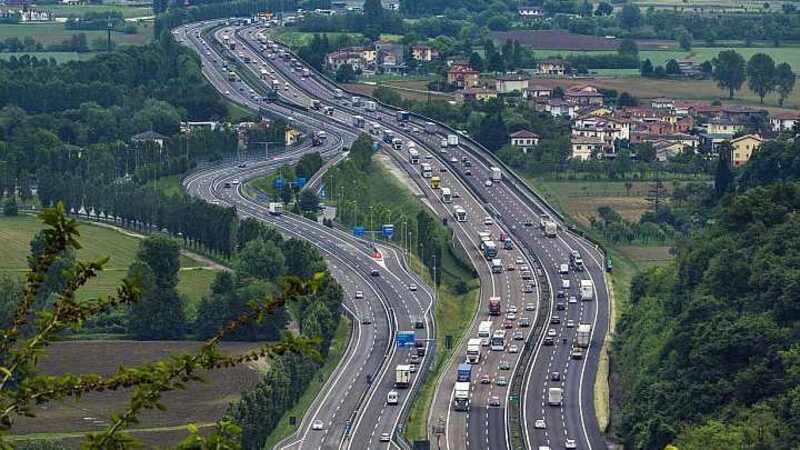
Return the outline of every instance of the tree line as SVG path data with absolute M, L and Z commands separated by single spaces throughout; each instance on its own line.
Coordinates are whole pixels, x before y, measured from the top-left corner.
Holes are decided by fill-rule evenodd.
M 776 65 L 772 57 L 763 53 L 755 53 L 747 62 L 736 50 L 725 50 L 712 60 L 713 68 L 712 76 L 720 89 L 727 90 L 729 94 L 729 98 L 733 98 L 735 92 L 741 89 L 742 85 L 747 81 L 749 89 L 759 96 L 761 104 L 767 95 L 774 92 L 778 93 L 778 100 L 780 106 L 795 88 L 796 76 L 789 64 L 784 62 Z
M 224 1 L 210 1 L 192 2 L 190 7 L 182 7 L 183 2 L 176 2 L 177 7 L 166 7 L 167 0 L 157 0 L 154 5 L 154 9 L 157 14 L 154 27 L 155 36 L 158 37 L 176 27 L 185 24 L 211 19 L 233 17 L 249 17 L 265 11 L 279 12 L 284 11 L 292 11 L 297 9 L 296 0 L 246 0 Z

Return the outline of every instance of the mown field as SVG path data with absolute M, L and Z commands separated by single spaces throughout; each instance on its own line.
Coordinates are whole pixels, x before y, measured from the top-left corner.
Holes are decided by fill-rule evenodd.
M 87 37 L 87 41 L 90 45 L 96 38 L 106 39 L 106 31 L 100 30 L 67 30 L 63 23 L 43 23 L 41 24 L 6 24 L 0 25 L 0 40 L 12 37 L 16 37 L 22 40 L 26 37 L 31 37 L 44 45 L 57 44 L 71 38 L 73 34 L 84 33 Z M 153 36 L 152 23 L 137 23 L 138 33 L 134 34 L 128 34 L 112 32 L 112 41 L 118 45 L 142 45 L 151 41 Z
M 76 255 L 80 260 L 91 260 L 107 256 L 111 258 L 102 273 L 79 291 L 79 298 L 83 299 L 111 293 L 125 276 L 129 266 L 133 261 L 137 252 L 140 239 L 113 229 L 82 223 L 79 229 L 81 233 L 80 241 L 83 246 Z M 43 227 L 34 216 L 22 215 L 14 218 L 0 217 L 0 274 L 9 274 L 22 276 L 27 268 L 27 257 L 30 251 L 30 242 L 36 232 Z M 192 259 L 186 256 L 181 256 L 178 290 L 187 300 L 187 314 L 193 318 L 201 297 L 207 293 L 216 272 L 205 262 Z
M 150 446 L 164 448 L 173 445 L 186 435 L 184 424 L 193 423 L 205 428 L 214 424 L 225 411 L 229 403 L 238 399 L 241 391 L 254 387 L 261 378 L 263 366 L 252 365 L 226 369 L 205 374 L 207 382 L 189 384 L 188 389 L 164 394 L 165 411 L 145 411 L 140 417 L 141 423 L 134 425 L 134 436 Z M 56 343 L 48 347 L 40 365 L 43 374 L 88 373 L 111 375 L 121 366 L 139 365 L 175 354 L 197 350 L 201 343 L 194 342 L 72 341 Z M 71 447 L 76 447 L 85 433 L 102 429 L 109 424 L 112 414 L 124 411 L 130 390 L 84 395 L 79 402 L 70 400 L 52 403 L 35 409 L 36 418 L 21 418 L 14 424 L 13 433 L 8 439 L 17 443 L 34 440 L 47 439 L 62 439 Z M 237 354 L 256 347 L 255 343 L 223 343 L 221 348 L 224 353 Z
M 120 13 L 126 18 L 132 18 L 145 17 L 153 15 L 153 8 L 149 5 L 140 5 L 130 6 L 109 4 L 97 5 L 76 5 L 72 6 L 68 5 L 55 4 L 53 5 L 43 5 L 38 8 L 54 13 L 58 17 L 82 16 L 88 13 L 107 13 L 116 12 Z

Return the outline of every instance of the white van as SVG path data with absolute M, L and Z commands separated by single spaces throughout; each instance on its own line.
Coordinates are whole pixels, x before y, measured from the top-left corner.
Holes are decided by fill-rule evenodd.
M 567 264 L 561 264 L 560 266 L 559 273 L 562 274 L 568 274 L 569 272 L 569 265 Z
M 397 391 L 393 390 L 391 390 L 387 395 L 387 404 L 394 405 L 398 404 L 398 395 Z
M 571 289 L 570 288 L 570 280 L 566 279 L 562 279 L 562 289 L 567 290 Z

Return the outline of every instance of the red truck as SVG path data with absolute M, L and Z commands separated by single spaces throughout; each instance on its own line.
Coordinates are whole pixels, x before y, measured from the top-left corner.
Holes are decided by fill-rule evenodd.
M 489 300 L 489 304 L 488 306 L 489 310 L 489 314 L 495 316 L 499 316 L 501 313 L 501 301 L 500 297 L 491 297 Z

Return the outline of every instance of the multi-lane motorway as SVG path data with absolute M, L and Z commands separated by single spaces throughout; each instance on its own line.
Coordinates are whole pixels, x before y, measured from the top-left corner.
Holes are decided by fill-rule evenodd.
M 197 50 L 203 60 L 204 73 L 226 97 L 253 108 L 264 108 L 311 128 L 327 131 L 330 139 L 348 143 L 362 130 L 353 126 L 353 117 L 359 115 L 382 130 L 388 130 L 404 142 L 401 150 L 386 150 L 413 178 L 439 216 L 448 218 L 456 239 L 467 252 L 481 279 L 481 307 L 439 383 L 429 419 L 431 431 L 444 424 L 443 434 L 431 435 L 441 448 L 510 448 L 512 431 L 509 419 L 510 408 L 518 408 L 522 421 L 522 440 L 527 448 L 563 448 L 574 441 L 576 448 L 606 448 L 605 441 L 598 427 L 593 406 L 593 385 L 608 318 L 608 299 L 604 278 L 604 257 L 593 245 L 571 233 L 562 225 L 556 238 L 546 238 L 537 225 L 542 214 L 558 221 L 558 217 L 505 168 L 503 180 L 489 185 L 490 166 L 501 166 L 488 152 L 462 136 L 460 144 L 440 150 L 440 142 L 454 131 L 415 116 L 399 121 L 395 110 L 380 104 L 374 111 L 367 111 L 350 96 L 344 96 L 333 84 L 317 75 L 305 76 L 302 63 L 291 56 L 279 57 L 286 49 L 269 47 L 260 42 L 260 27 L 217 27 L 212 35 L 219 42 L 235 42 L 236 50 L 221 54 L 220 46 L 203 41 L 199 32 L 208 25 L 199 24 L 177 29 L 174 34 L 182 41 Z M 360 400 L 364 407 L 352 406 L 351 433 L 334 433 L 347 448 L 374 448 L 383 433 L 393 433 L 397 427 L 401 408 L 393 408 L 398 414 L 388 414 L 383 395 L 392 388 L 394 364 L 403 360 L 395 355 L 383 363 L 374 384 Z M 477 335 L 478 322 L 493 319 L 493 329 L 509 326 L 503 352 L 483 349 L 480 361 L 473 369 L 470 411 L 454 411 L 452 404 L 456 365 L 464 360 L 466 340 Z M 511 237 L 512 249 L 498 251 L 504 270 L 494 274 L 480 251 L 478 232 L 489 231 L 495 240 L 503 233 Z M 409 143 L 415 142 L 421 157 L 442 180 L 442 186 L 461 194 L 449 204 L 442 201 L 441 190 L 431 188 L 430 179 L 421 177 L 419 166 L 408 162 Z M 263 79 L 261 88 L 228 81 L 222 61 L 237 61 L 237 67 Z M 583 360 L 570 358 L 577 323 L 591 324 L 591 343 Z M 593 301 L 572 300 L 581 279 L 593 281 L 596 295 Z M 574 250 L 583 256 L 585 270 L 560 273 L 559 266 L 568 262 Z M 266 104 L 258 93 L 275 84 L 283 102 Z M 547 392 L 550 387 L 561 387 L 565 396 L 560 406 L 548 406 Z M 502 298 L 502 316 L 488 316 L 487 299 L 496 296 Z M 345 404 L 347 395 L 336 389 L 328 406 L 319 406 L 320 411 L 335 411 L 334 403 Z M 300 445 L 313 436 L 327 436 L 301 428 L 291 445 Z M 258 206 L 238 195 L 225 200 L 240 207 L 245 203 L 256 211 Z M 340 238 L 371 256 L 363 243 L 341 233 Z M 463 207 L 468 219 L 462 222 L 452 220 L 455 205 Z M 531 281 L 521 280 L 520 265 L 539 273 Z M 323 437 L 307 448 L 329 447 L 335 443 Z M 515 376 L 520 387 L 520 399 L 508 387 Z M 244 178 L 241 168 L 230 168 L 226 176 Z M 564 280 L 569 280 L 571 288 L 565 290 L 563 298 L 556 295 Z M 403 267 L 399 260 L 396 267 L 386 267 L 384 279 Z M 430 301 L 416 300 L 422 310 L 430 312 Z M 316 409 L 312 408 L 303 426 L 312 422 Z M 555 345 L 542 345 L 548 333 Z M 319 100 L 320 110 L 307 109 Z M 530 358 L 519 358 L 526 350 L 532 353 Z M 535 326 L 521 327 L 524 318 Z M 398 323 L 395 331 L 411 325 Z M 383 346 L 390 356 L 393 346 Z M 285 220 L 306 221 L 285 216 Z

